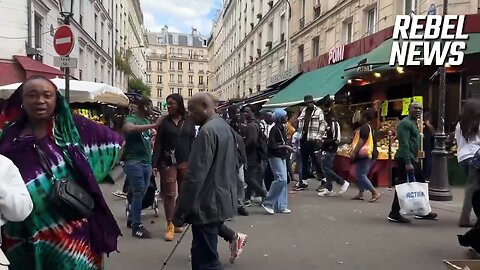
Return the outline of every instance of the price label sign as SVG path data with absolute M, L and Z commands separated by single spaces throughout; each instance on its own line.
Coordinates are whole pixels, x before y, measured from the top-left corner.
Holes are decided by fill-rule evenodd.
M 403 116 L 405 116 L 409 114 L 409 107 L 411 103 L 411 98 L 403 98 L 402 115 Z
M 414 96 L 413 98 L 413 102 L 418 103 L 423 106 L 423 96 Z
M 384 117 L 388 115 L 388 101 L 384 101 L 381 105 L 381 116 Z

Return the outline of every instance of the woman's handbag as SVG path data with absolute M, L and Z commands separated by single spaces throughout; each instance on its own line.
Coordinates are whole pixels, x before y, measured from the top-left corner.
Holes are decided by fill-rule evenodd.
M 373 134 L 372 129 L 370 125 L 368 125 L 369 129 L 369 134 L 367 139 L 364 144 L 360 149 L 357 155 L 358 158 L 367 159 L 372 159 L 373 147 L 374 149 Z M 356 148 L 356 146 L 359 142 L 360 138 L 360 130 L 355 133 L 355 135 L 352 144 L 352 150 Z
M 81 219 L 90 217 L 93 212 L 95 204 L 94 200 L 90 194 L 76 182 L 68 178 L 58 179 L 55 176 L 51 168 L 51 164 L 42 149 L 35 144 L 34 147 L 38 153 L 41 165 L 47 176 L 51 177 L 52 185 L 52 190 L 50 196 L 50 201 L 63 213 L 74 219 Z

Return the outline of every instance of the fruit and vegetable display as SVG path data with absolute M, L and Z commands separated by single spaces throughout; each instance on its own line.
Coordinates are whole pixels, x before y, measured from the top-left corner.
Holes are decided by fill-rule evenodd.
M 103 125 L 106 125 L 107 123 L 102 114 L 98 114 L 96 111 L 88 109 L 74 109 L 73 112 L 77 114 L 81 115 L 91 120 Z

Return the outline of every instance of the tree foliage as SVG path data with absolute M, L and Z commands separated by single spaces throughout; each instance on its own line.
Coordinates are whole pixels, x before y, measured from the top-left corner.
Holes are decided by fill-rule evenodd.
M 143 82 L 141 79 L 136 78 L 134 79 L 129 80 L 128 85 L 128 86 L 130 90 L 143 96 L 149 97 L 150 95 L 151 90 L 149 86 L 144 83 Z

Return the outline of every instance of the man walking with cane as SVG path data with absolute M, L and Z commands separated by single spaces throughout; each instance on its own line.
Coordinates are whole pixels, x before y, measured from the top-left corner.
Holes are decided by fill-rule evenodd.
M 223 269 L 219 259 L 217 250 L 219 230 L 225 220 L 233 217 L 237 209 L 236 200 L 237 196 L 236 192 L 238 170 L 237 153 L 235 138 L 233 132 L 227 123 L 215 113 L 213 99 L 206 93 L 200 93 L 193 96 L 188 106 L 193 122 L 201 127 L 192 147 L 192 153 L 189 159 L 189 168 L 178 197 L 173 221 L 175 226 L 184 226 L 186 222 L 191 225 L 193 237 L 191 250 L 192 254 L 192 270 L 219 270 Z

